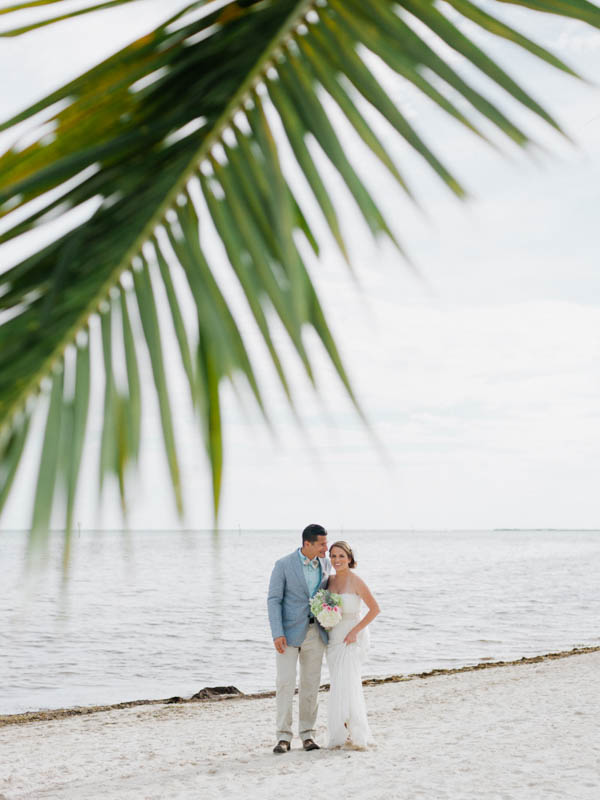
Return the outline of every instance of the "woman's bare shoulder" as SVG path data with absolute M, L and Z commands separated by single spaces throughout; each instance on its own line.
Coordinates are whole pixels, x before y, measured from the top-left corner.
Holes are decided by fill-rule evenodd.
M 352 584 L 355 590 L 358 591 L 364 589 L 368 589 L 366 582 L 355 572 L 353 570 L 352 575 Z

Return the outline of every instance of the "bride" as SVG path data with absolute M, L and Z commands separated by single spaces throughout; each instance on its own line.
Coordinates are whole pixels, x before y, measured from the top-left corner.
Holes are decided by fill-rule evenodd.
M 363 748 L 374 743 L 368 724 L 362 686 L 362 667 L 368 646 L 368 631 L 364 629 L 380 613 L 379 605 L 363 580 L 351 571 L 356 565 L 351 547 L 344 541 L 337 541 L 329 548 L 329 556 L 336 575 L 329 577 L 328 590 L 342 596 L 342 620 L 329 631 L 329 643 L 327 649 L 327 660 L 330 676 L 330 686 L 328 716 L 329 748 L 341 747 L 347 743 L 356 748 Z M 361 600 L 367 605 L 368 613 L 360 620 Z

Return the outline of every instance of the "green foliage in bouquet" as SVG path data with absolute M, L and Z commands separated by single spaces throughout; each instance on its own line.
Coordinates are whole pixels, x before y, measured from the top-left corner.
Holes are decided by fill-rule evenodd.
M 342 607 L 342 597 L 338 594 L 331 592 L 326 589 L 320 589 L 311 599 L 310 603 L 311 611 L 316 618 L 326 605 L 327 607 L 333 608 L 337 607 L 341 609 Z

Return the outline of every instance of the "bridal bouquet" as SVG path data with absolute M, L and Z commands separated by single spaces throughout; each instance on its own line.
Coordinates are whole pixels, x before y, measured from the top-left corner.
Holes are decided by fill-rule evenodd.
M 340 595 L 331 592 L 326 589 L 320 589 L 312 598 L 310 602 L 311 611 L 320 624 L 327 630 L 332 629 L 342 618 L 342 599 Z

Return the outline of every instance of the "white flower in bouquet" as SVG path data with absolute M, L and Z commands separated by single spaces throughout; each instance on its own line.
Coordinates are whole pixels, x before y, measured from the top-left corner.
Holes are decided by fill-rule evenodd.
M 342 599 L 340 595 L 331 592 L 326 589 L 320 589 L 311 599 L 310 606 L 312 613 L 324 629 L 330 630 L 342 620 Z
M 322 611 L 317 616 L 319 623 L 327 630 L 331 629 L 341 620 L 341 614 L 338 607 L 331 607 L 333 608 L 324 607 Z

